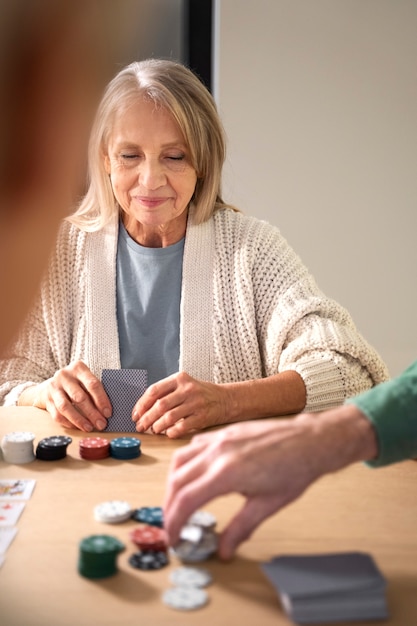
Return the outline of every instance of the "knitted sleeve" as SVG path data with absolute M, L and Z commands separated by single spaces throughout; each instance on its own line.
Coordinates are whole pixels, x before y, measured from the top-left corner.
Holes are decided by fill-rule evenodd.
M 342 404 L 344 400 L 388 378 L 386 367 L 376 352 L 359 333 L 347 311 L 320 291 L 311 275 L 277 229 L 267 223 L 237 214 L 217 216 L 217 287 L 215 291 L 215 338 L 218 373 L 217 379 L 241 380 L 271 375 L 287 370 L 297 371 L 303 379 L 307 390 L 306 411 L 319 411 Z
M 58 369 L 67 365 L 70 359 L 70 353 L 74 311 L 73 301 L 82 288 L 80 279 L 81 275 L 82 255 L 79 247 L 80 239 L 79 231 L 64 222 L 61 227 L 50 261 L 33 308 L 29 313 L 16 339 L 10 346 L 0 361 L 0 403 L 7 405 L 16 404 L 19 396 L 26 387 L 39 383 L 51 377 Z M 74 281 L 78 287 L 74 289 Z

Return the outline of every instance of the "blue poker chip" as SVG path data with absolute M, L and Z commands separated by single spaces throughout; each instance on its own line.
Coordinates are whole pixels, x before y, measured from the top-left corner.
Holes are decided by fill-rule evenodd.
M 149 507 L 143 507 L 133 510 L 131 517 L 136 521 L 161 528 L 163 528 L 163 511 L 162 507 L 157 506 L 153 507 L 147 506 Z
M 114 458 L 125 460 L 137 458 L 141 455 L 141 440 L 137 438 L 133 437 L 118 437 L 110 441 L 110 455 Z

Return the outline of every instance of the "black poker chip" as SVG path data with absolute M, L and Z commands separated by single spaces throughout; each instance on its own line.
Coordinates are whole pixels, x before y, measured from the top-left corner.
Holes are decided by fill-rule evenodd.
M 136 569 L 147 570 L 158 570 L 168 565 L 169 559 L 166 553 L 162 551 L 150 551 L 142 552 L 140 551 L 133 554 L 129 557 L 129 564 Z
M 72 437 L 61 435 L 57 435 L 44 438 L 38 442 L 36 449 L 36 458 L 40 460 L 50 461 L 59 460 L 66 457 L 67 451 L 67 447 L 72 441 Z

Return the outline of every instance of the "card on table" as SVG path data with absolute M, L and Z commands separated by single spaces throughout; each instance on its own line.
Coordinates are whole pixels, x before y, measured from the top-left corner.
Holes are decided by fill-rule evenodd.
M 7 526 L 9 527 L 0 527 L 0 555 L 4 555 L 17 532 L 17 527 Z
M 25 501 L 18 501 L 0 500 L 0 527 L 9 526 L 14 526 L 16 523 L 26 505 Z
M 28 500 L 31 496 L 36 482 L 35 479 L 0 479 L 0 501 L 5 500 Z
M 136 403 L 146 390 L 147 386 L 147 370 L 135 369 L 121 369 L 119 370 L 107 369 L 102 370 L 102 383 L 112 405 L 113 412 L 104 431 L 105 432 L 136 432 L 136 425 L 132 419 L 132 411 Z

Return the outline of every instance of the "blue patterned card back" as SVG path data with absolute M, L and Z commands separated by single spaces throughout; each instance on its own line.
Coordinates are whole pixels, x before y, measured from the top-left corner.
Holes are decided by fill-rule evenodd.
M 136 432 L 135 423 L 132 419 L 132 410 L 138 400 L 143 394 L 147 387 L 147 370 L 137 369 L 122 369 L 118 370 L 110 369 L 104 369 L 102 372 L 102 384 L 110 400 L 113 410 L 112 416 L 108 419 L 108 423 L 104 432 Z

